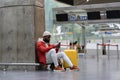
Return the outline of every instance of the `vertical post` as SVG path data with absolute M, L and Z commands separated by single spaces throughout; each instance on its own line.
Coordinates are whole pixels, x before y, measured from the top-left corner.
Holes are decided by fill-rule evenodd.
M 108 43 L 108 60 L 110 56 L 110 54 L 109 49 L 110 51 L 109 47 L 110 45 Z
M 98 48 L 99 44 L 97 42 L 97 62 L 99 59 L 99 54 L 98 51 L 99 53 Z
M 85 26 L 86 25 L 82 24 L 82 45 L 83 45 L 82 49 L 83 51 L 85 56 L 84 56 L 86 59 L 86 44 L 85 31 Z
M 103 43 L 102 50 L 102 54 L 105 55 L 106 55 L 106 46 L 104 44 L 104 37 L 102 35 L 102 45 Z
M 82 28 L 82 43 L 84 47 L 83 51 L 84 49 L 84 53 L 86 53 L 86 45 L 85 32 L 85 27 L 83 23 Z
M 117 46 L 117 58 L 119 59 L 119 50 L 118 49 L 119 49 L 118 46 L 119 45 L 115 45 Z
M 74 30 L 73 26 L 73 22 L 72 24 L 72 34 L 73 32 L 72 39 L 72 49 L 74 49 L 74 43 L 73 45 L 74 41 L 74 32 L 73 28 Z

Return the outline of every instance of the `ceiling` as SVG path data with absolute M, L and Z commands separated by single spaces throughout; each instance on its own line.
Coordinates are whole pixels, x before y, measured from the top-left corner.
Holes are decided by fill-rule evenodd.
M 92 4 L 105 3 L 118 2 L 120 2 L 120 0 L 56 0 L 56 1 L 68 4 L 75 6 L 73 5 L 81 5 L 88 4 Z
M 94 8 L 100 7 L 100 10 L 101 8 L 105 8 L 106 7 L 106 4 L 101 4 L 101 3 L 108 3 L 109 5 L 107 5 L 107 8 L 106 9 L 108 9 L 108 7 L 111 9 L 112 8 L 114 9 L 114 7 L 116 8 L 115 6 L 119 7 L 120 10 L 120 7 L 118 6 L 119 4 L 117 5 L 116 4 L 113 4 L 112 2 L 120 2 L 120 0 L 90 0 L 87 2 L 87 0 L 71 0 L 71 1 L 74 1 L 74 5 L 71 3 L 71 5 L 73 5 L 72 7 L 69 7 L 69 8 L 60 8 L 59 9 L 58 8 L 56 9 L 58 12 L 60 11 L 61 12 L 63 10 L 63 12 L 72 13 L 74 14 L 75 13 L 76 14 L 80 13 L 81 14 L 81 12 L 85 12 L 85 10 L 82 10 L 79 7 L 85 7 L 85 9 L 87 8 L 92 8 L 93 7 Z M 113 34 L 114 36 L 120 36 L 120 20 L 119 19 L 118 20 L 117 19 L 114 20 L 114 19 L 103 19 L 103 20 L 88 20 L 87 23 L 84 24 L 94 25 L 95 26 L 98 25 L 99 29 L 98 31 L 93 32 L 94 34 L 98 34 L 98 31 L 106 32 L 106 31 Z M 82 22 L 82 21 L 79 21 L 75 23 L 81 24 L 84 23 L 84 21 Z M 88 6 L 84 4 L 97 4 L 97 5 L 90 5 L 90 6 Z M 59 1 L 70 1 L 70 0 L 59 0 Z M 109 4 L 109 3 L 112 3 L 112 4 Z M 62 2 L 65 3 L 65 2 Z M 78 6 L 78 7 L 75 7 Z M 113 6 L 113 7 L 110 6 Z M 75 5 L 77 5 L 75 6 Z M 67 3 L 68 4 L 68 3 Z M 98 10 L 98 9 L 97 9 Z M 69 23 L 69 22 L 68 23 Z
M 74 0 L 74 4 L 76 5 L 87 4 L 92 4 L 105 3 L 118 2 L 120 2 L 120 0 L 89 0 L 87 3 L 87 0 Z

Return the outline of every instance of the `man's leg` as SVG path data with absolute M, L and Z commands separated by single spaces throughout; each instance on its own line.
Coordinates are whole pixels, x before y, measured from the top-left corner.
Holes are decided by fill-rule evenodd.
M 73 66 L 72 62 L 70 60 L 67 55 L 63 52 L 58 52 L 57 55 L 58 58 L 62 58 L 71 68 Z
M 71 61 L 68 57 L 64 52 L 58 52 L 57 55 L 58 58 L 62 58 L 69 66 L 71 70 L 80 70 L 78 67 L 73 65 Z
M 56 50 L 55 49 L 51 49 L 50 51 L 46 53 L 46 62 L 49 63 L 54 63 L 55 67 L 55 70 L 64 70 L 59 66 L 58 62 L 57 53 L 56 55 Z
M 57 57 L 55 49 L 51 49 L 50 51 L 46 53 L 46 62 L 49 63 L 54 63 L 55 67 L 59 66 L 58 65 Z

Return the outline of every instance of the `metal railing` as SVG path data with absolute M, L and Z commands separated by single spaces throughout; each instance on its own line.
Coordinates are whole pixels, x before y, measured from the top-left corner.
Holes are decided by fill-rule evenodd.
M 119 60 L 119 52 L 118 48 L 119 50 L 118 45 L 108 44 L 97 44 L 97 60 L 99 60 L 99 50 L 98 52 L 99 46 L 105 46 L 106 47 L 107 45 L 108 49 L 108 60 L 110 57 L 110 46 L 116 46 L 117 52 L 117 57 Z

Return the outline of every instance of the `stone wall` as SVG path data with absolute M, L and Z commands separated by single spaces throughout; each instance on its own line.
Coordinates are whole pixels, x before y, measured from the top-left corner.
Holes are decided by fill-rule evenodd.
M 37 33 L 36 30 L 36 25 L 38 25 L 37 30 L 41 29 L 40 28 L 39 25 L 40 25 L 44 24 L 44 20 L 44 17 L 40 18 L 43 20 L 42 24 L 40 21 L 36 20 L 35 15 L 35 5 L 36 7 L 34 0 L 1 0 L 0 3 L 0 62 L 11 62 L 9 63 L 16 62 L 14 63 L 21 62 L 29 62 L 27 63 L 35 62 L 35 39 L 38 39 L 36 38 L 35 37 Z M 22 69 L 25 67 L 21 67 L 11 66 L 13 67 L 8 67 L 8 69 Z M 43 32 L 44 28 L 44 25 L 41 27 L 43 27 L 43 28 L 41 32 Z M 32 69 L 30 68 L 34 69 L 34 67 L 28 67 L 28 68 Z M 42 13 L 40 11 L 39 13 L 43 14 L 43 10 L 42 9 Z M 37 15 L 38 17 L 42 15 Z M 40 7 L 38 6 L 37 6 L 38 8 Z M 40 24 L 37 24 L 38 23 Z

